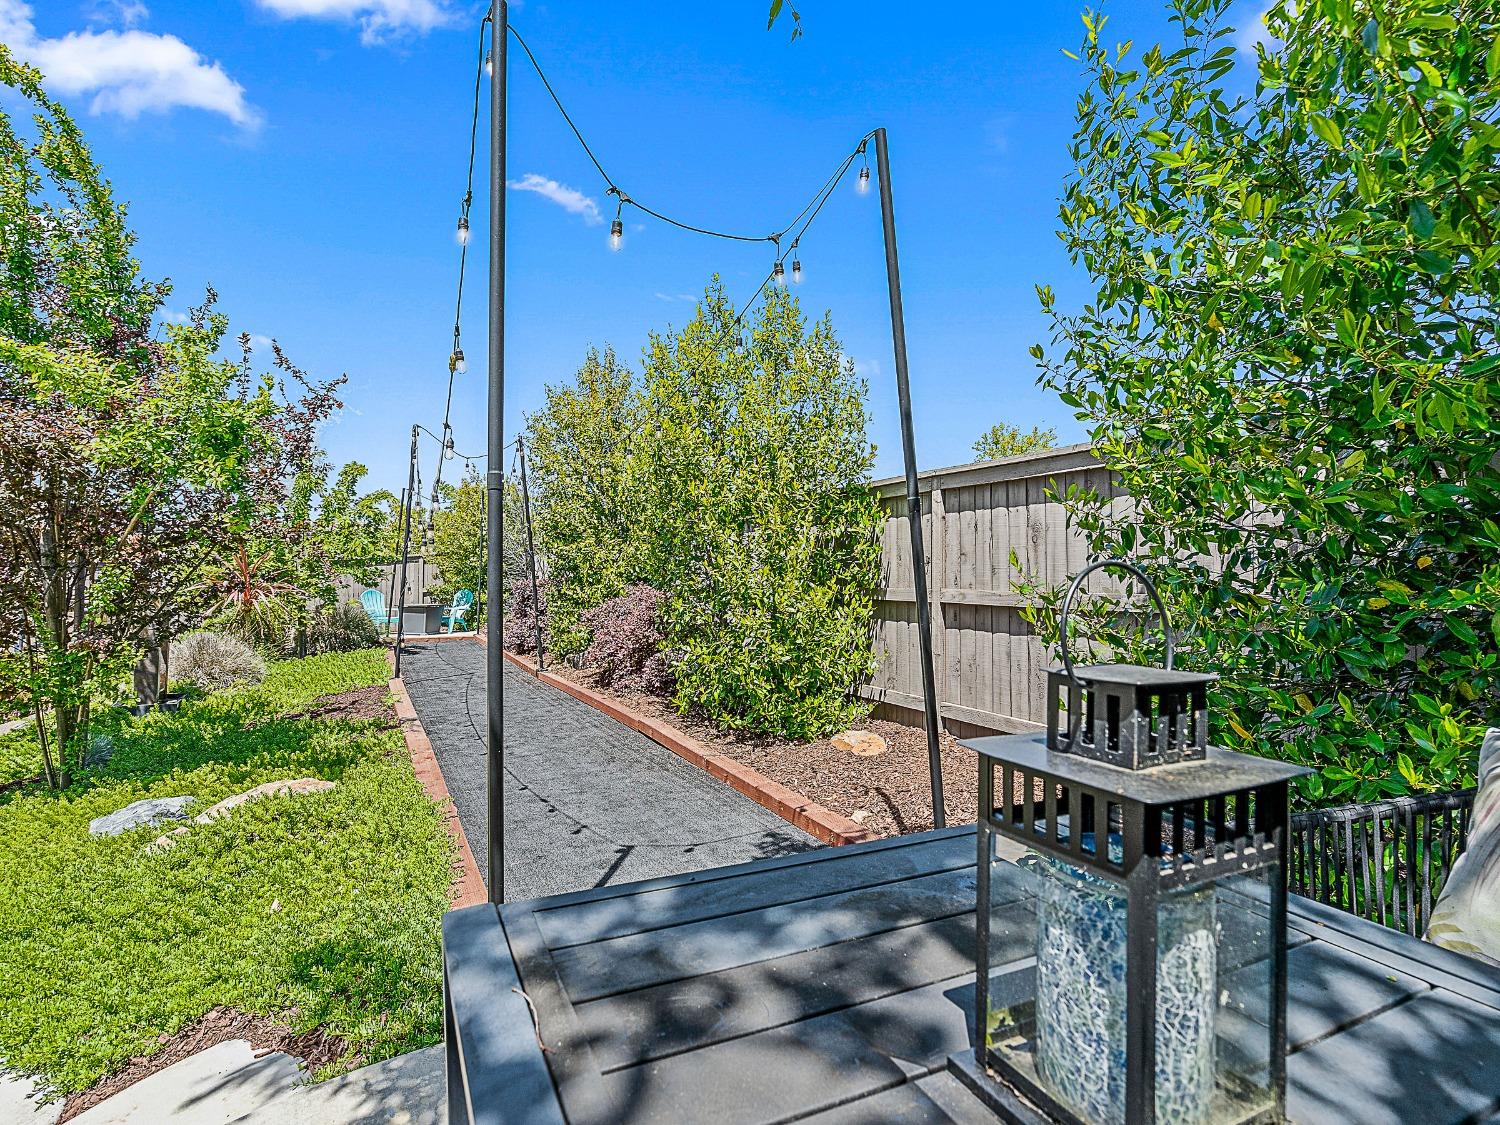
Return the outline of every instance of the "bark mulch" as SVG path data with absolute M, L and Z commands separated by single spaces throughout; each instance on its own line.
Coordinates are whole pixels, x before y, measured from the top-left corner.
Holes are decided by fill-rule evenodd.
M 381 720 L 390 725 L 394 725 L 393 714 L 388 702 L 389 690 L 386 685 L 374 685 L 339 693 L 322 696 L 313 701 L 306 710 L 282 717 L 289 719 L 372 719 Z
M 296 1033 L 269 1017 L 249 1014 L 228 1007 L 216 1007 L 172 1036 L 160 1036 L 159 1048 L 153 1053 L 132 1058 L 123 1068 L 86 1090 L 69 1095 L 58 1123 L 68 1121 L 113 1095 L 158 1072 L 201 1051 L 230 1040 L 246 1039 L 257 1052 L 281 1051 L 304 1060 L 305 1067 L 310 1072 L 348 1058 L 356 1066 L 360 1060 L 348 1042 L 322 1029 Z
M 668 700 L 622 687 L 602 687 L 592 672 L 549 662 L 547 670 L 673 726 L 711 748 L 737 760 L 823 806 L 863 824 L 874 836 L 887 837 L 923 831 L 934 827 L 925 731 L 885 720 L 869 719 L 855 724 L 849 729 L 870 731 L 885 739 L 888 749 L 879 755 L 864 758 L 836 748 L 826 739 L 804 743 L 760 734 L 720 730 L 698 713 L 679 714 Z M 952 826 L 976 821 L 977 757 L 946 732 L 942 734 L 942 771 L 947 825 Z

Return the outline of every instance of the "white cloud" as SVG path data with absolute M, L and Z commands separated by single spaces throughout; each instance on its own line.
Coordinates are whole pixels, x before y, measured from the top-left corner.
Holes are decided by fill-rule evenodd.
M 1272 0 L 1261 0 L 1252 7 L 1245 7 L 1237 22 L 1235 40 L 1238 49 L 1253 60 L 1255 56 L 1257 46 L 1271 47 L 1278 42 L 1265 25 L 1265 17 L 1273 5 Z
M 93 0 L 86 8 L 91 21 L 107 24 L 117 24 L 126 30 L 144 22 L 149 16 L 149 10 L 141 0 Z
M 588 225 L 599 225 L 604 221 L 598 205 L 592 198 L 577 190 L 535 173 L 528 173 L 519 180 L 508 181 L 508 187 L 513 190 L 534 192 L 555 203 L 570 213 L 580 215 Z
M 285 19 L 310 18 L 358 22 L 361 29 L 361 42 L 367 45 L 377 45 L 403 33 L 411 32 L 424 33 L 453 23 L 459 17 L 447 4 L 447 0 L 258 0 L 261 7 Z
M 176 107 L 195 108 L 220 113 L 241 127 L 254 128 L 260 123 L 260 114 L 246 101 L 244 88 L 227 75 L 219 63 L 206 60 L 179 38 L 132 29 L 128 22 L 146 16 L 143 4 L 121 3 L 115 10 L 127 29 L 74 31 L 57 38 L 39 38 L 32 20 L 32 8 L 21 0 L 0 0 L 0 37 L 21 59 L 41 69 L 50 93 L 65 96 L 93 96 L 88 108 L 94 113 L 114 113 L 132 120 L 144 112 L 164 112 Z
M 687 293 L 670 294 L 658 291 L 654 293 L 656 299 L 667 302 L 678 302 L 693 303 L 698 299 L 693 294 Z

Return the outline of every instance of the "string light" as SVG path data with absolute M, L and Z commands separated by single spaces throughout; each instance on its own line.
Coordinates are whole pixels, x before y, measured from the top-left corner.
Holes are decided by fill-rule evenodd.
M 461 246 L 468 244 L 470 233 L 469 221 L 466 213 L 459 217 L 457 225 L 456 237 L 458 242 Z
M 465 356 L 461 347 L 456 346 L 450 356 L 449 363 L 450 373 L 464 374 L 467 370 L 467 366 Z
M 783 240 L 790 235 L 795 235 L 790 245 L 791 283 L 800 283 L 804 280 L 796 242 L 803 235 L 856 161 L 864 159 L 856 178 L 856 190 L 862 194 L 869 192 L 870 180 L 867 149 L 874 132 L 864 135 L 798 214 L 780 231 L 767 235 L 749 235 L 707 228 L 682 221 L 657 211 L 626 195 L 607 171 L 563 103 L 532 49 L 514 25 L 507 22 L 506 30 L 522 49 L 559 113 L 606 186 L 606 194 L 618 198 L 616 214 L 611 224 L 608 244 L 613 252 L 623 248 L 623 206 L 629 203 L 648 216 L 687 232 L 734 241 L 773 243 L 777 251 L 772 271 L 766 275 L 756 292 L 744 306 L 737 320 L 741 320 L 770 286 L 783 287 L 787 284 Z

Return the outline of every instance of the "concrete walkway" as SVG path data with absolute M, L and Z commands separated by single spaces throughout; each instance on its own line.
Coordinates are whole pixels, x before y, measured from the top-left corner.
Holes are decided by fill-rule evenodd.
M 313 1086 L 298 1060 L 278 1051 L 258 1055 L 246 1040 L 231 1040 L 205 1049 L 130 1086 L 74 1118 L 75 1125 L 428 1125 L 443 1120 L 445 1104 L 445 1059 L 442 1044 L 391 1058 Z M 41 1108 L 31 1099 L 29 1082 L 0 1078 L 0 1125 L 53 1125 L 63 1109 L 61 1101 Z
M 633 730 L 506 663 L 504 685 L 506 759 L 505 816 L 505 898 L 512 901 L 692 871 L 818 848 L 812 837 Z M 479 866 L 488 880 L 485 838 L 485 649 L 473 640 L 408 644 L 402 655 L 402 677 L 430 740 Z

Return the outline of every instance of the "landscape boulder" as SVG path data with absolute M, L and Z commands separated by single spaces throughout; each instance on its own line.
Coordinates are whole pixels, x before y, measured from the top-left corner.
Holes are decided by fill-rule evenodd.
M 873 756 L 883 753 L 887 750 L 887 744 L 881 736 L 871 731 L 847 730 L 831 739 L 833 746 L 837 749 L 860 756 Z
M 247 803 L 267 796 L 292 795 L 296 796 L 326 791 L 334 787 L 335 782 L 314 778 L 297 779 L 268 782 L 222 800 L 194 818 L 194 823 L 207 824 L 224 816 L 233 810 Z
M 151 798 L 137 801 L 114 812 L 94 819 L 89 824 L 89 834 L 97 836 L 114 836 L 136 828 L 157 824 L 164 821 L 186 819 L 186 809 L 196 800 L 189 795 L 163 798 Z

